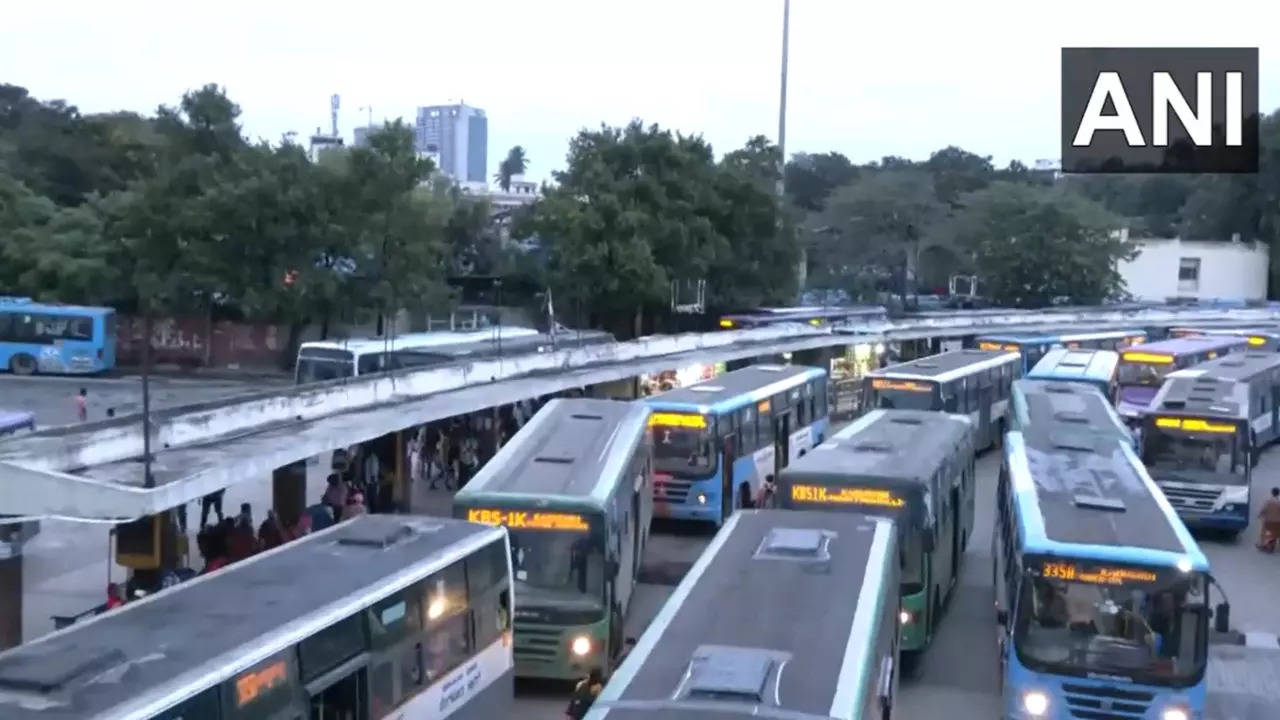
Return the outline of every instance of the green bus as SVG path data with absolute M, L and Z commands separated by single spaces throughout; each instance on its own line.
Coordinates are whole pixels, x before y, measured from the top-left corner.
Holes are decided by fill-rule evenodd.
M 872 410 L 784 469 L 780 475 L 777 496 L 780 507 L 795 509 L 824 509 L 889 515 L 898 520 L 901 588 L 901 646 L 904 651 L 923 651 L 931 642 L 943 609 L 957 583 L 964 552 L 973 531 L 975 498 L 975 455 L 973 423 L 965 416 L 914 410 Z
M 647 430 L 649 408 L 643 403 L 581 398 L 553 400 L 543 407 L 454 498 L 453 516 L 475 522 L 505 526 L 509 530 L 515 595 L 514 638 L 515 674 L 520 677 L 576 680 L 596 667 L 607 674 L 624 645 L 623 624 L 634 589 L 648 535 L 653 505 L 651 444 Z

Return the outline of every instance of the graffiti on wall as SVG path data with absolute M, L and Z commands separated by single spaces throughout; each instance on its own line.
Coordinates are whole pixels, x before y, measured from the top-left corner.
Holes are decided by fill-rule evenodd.
M 223 367 L 235 365 L 254 367 L 279 366 L 289 330 L 279 325 L 224 322 L 212 322 L 206 318 L 192 317 L 153 318 L 151 340 L 153 362 L 160 364 L 175 364 L 191 367 Z M 117 344 L 118 363 L 125 365 L 141 365 L 145 323 L 141 317 L 120 316 L 118 321 Z

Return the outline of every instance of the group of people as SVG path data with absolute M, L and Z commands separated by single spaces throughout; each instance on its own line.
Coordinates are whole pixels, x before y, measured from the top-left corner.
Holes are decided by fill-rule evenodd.
M 311 532 L 311 519 L 305 512 L 294 525 L 288 527 L 274 511 L 269 509 L 262 524 L 254 525 L 250 503 L 241 503 L 239 514 L 234 517 L 223 517 L 219 501 L 217 508 L 218 523 L 210 525 L 205 523 L 206 518 L 202 518 L 202 527 L 197 536 L 197 543 L 205 564 L 201 574 L 206 574 L 264 551 L 272 549 Z
M 428 483 L 428 489 L 457 490 L 464 486 L 479 470 L 537 412 L 547 399 L 522 400 L 499 408 L 496 413 L 487 410 L 454 417 L 426 424 L 410 434 L 406 447 L 408 465 L 411 481 Z

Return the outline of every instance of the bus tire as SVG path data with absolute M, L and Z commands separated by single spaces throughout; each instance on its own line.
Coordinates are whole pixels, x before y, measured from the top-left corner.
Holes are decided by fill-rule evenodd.
M 9 369 L 13 374 L 27 376 L 35 374 L 37 368 L 37 364 L 35 358 L 25 353 L 19 353 L 11 357 L 9 365 Z

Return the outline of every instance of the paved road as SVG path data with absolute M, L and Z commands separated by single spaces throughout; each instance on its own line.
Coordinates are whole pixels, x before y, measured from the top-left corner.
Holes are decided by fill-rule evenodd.
M 974 539 L 967 550 L 961 579 L 934 644 L 922 660 L 916 677 L 902 681 L 899 718 L 946 718 L 950 720 L 988 720 L 999 715 L 999 693 L 990 574 L 990 536 L 994 513 L 994 491 L 999 465 L 998 454 L 989 452 L 979 459 Z M 1211 561 L 1214 572 L 1231 597 L 1233 625 L 1243 631 L 1280 633 L 1280 612 L 1276 612 L 1275 598 L 1280 597 L 1280 555 L 1262 555 L 1252 547 L 1258 531 L 1256 523 L 1235 544 L 1207 536 L 1200 541 Z M 645 579 L 671 581 L 671 575 L 688 566 L 710 539 L 710 533 L 690 532 L 672 533 L 669 527 L 657 528 L 644 564 Z M 524 720 L 561 720 L 567 697 L 567 687 L 525 683 L 518 687 L 517 714 Z M 636 609 L 628 619 L 628 635 L 638 637 L 674 587 L 650 582 L 640 586 Z M 1260 505 L 1272 484 L 1280 485 L 1280 448 L 1265 454 L 1257 469 L 1254 503 Z
M 141 379 L 134 376 L 100 378 L 58 377 L 18 377 L 0 373 L 0 409 L 35 411 L 37 426 L 42 427 L 77 423 L 74 397 L 82 387 L 88 391 L 89 420 L 104 420 L 108 408 L 114 408 L 117 416 L 140 412 L 142 405 Z M 249 382 L 219 380 L 154 377 L 149 384 L 153 409 L 203 402 L 280 385 L 283 381 L 257 380 Z

